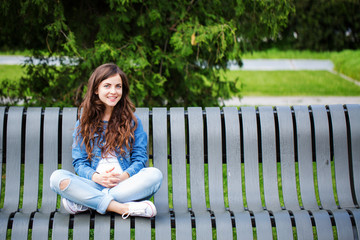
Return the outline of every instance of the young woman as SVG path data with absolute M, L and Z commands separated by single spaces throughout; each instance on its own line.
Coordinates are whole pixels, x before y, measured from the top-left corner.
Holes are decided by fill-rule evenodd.
M 73 164 L 77 175 L 65 170 L 57 170 L 51 175 L 50 186 L 55 192 L 62 196 L 62 205 L 69 213 L 74 214 L 88 210 L 93 209 L 102 214 L 109 212 L 114 212 L 122 215 L 124 219 L 130 216 L 153 217 L 157 213 L 154 204 L 148 200 L 157 192 L 160 187 L 162 179 L 162 173 L 156 168 L 146 167 L 147 157 L 147 136 L 143 129 L 140 119 L 134 114 L 135 108 L 129 97 L 129 85 L 126 75 L 114 64 L 109 63 L 97 67 L 89 79 L 87 92 L 84 100 L 79 108 L 79 119 L 76 124 L 73 136 L 73 144 L 72 148 Z

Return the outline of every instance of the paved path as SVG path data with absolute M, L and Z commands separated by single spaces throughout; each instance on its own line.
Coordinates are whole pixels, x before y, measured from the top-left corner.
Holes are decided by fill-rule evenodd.
M 229 62 L 228 66 L 230 70 L 250 70 L 259 71 L 257 70 L 266 71 L 290 70 L 320 70 L 333 71 L 334 65 L 331 60 L 324 60 L 302 59 L 243 59 L 243 65 L 241 68 L 233 61 Z

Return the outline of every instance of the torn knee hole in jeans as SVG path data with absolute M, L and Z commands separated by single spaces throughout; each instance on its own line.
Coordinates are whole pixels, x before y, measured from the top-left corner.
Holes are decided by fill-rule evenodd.
M 65 191 L 69 185 L 70 183 L 70 179 L 64 179 L 63 181 L 62 179 L 59 185 L 59 187 L 61 191 Z

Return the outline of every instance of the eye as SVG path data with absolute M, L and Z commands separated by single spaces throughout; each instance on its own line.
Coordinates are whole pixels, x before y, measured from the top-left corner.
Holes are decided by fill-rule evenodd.
M 110 87 L 110 84 L 105 84 L 104 87 L 106 88 Z
M 115 88 L 121 89 L 123 87 L 119 84 L 115 86 L 117 87 Z

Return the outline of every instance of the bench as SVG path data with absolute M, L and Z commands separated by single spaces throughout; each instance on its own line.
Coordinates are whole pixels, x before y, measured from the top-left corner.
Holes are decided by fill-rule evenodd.
M 206 108 L 152 108 L 138 108 L 137 112 L 149 137 L 149 163 L 164 172 L 163 185 L 153 199 L 159 214 L 152 219 L 132 218 L 125 220 L 114 214 L 101 215 L 94 212 L 75 215 L 68 215 L 59 204 L 60 198 L 49 188 L 49 178 L 54 169 L 61 168 L 73 171 L 71 154 L 72 134 L 77 115 L 77 108 L 46 108 L 0 107 L 0 175 L 3 182 L 1 186 L 0 239 L 55 239 L 129 239 L 252 239 L 359 239 L 360 232 L 360 105 L 343 105 L 276 107 Z

